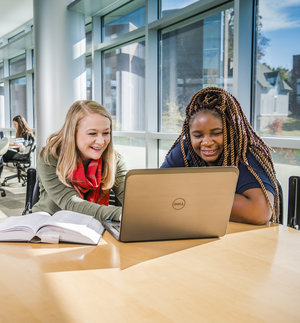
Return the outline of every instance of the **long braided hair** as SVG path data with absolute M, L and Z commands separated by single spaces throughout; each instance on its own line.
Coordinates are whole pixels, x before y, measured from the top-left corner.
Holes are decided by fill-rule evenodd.
M 184 147 L 184 138 L 193 163 L 197 167 L 207 166 L 201 158 L 194 150 L 191 143 L 190 132 L 190 125 L 198 111 L 209 111 L 213 114 L 217 114 L 222 118 L 223 132 L 224 148 L 217 165 L 228 166 L 234 166 L 238 167 L 240 163 L 244 163 L 259 183 L 262 189 L 268 204 L 272 211 L 272 222 L 278 222 L 279 218 L 279 193 L 278 186 L 271 154 L 271 149 L 256 133 L 253 129 L 236 98 L 231 94 L 223 89 L 214 87 L 209 87 L 201 90 L 194 94 L 189 103 L 186 109 L 186 115 L 180 136 L 176 140 L 170 149 L 168 153 L 180 142 L 181 150 L 184 159 L 185 167 L 189 167 Z M 265 187 L 262 181 L 255 171 L 249 164 L 246 154 L 249 150 L 267 174 L 271 181 L 275 190 L 275 201 L 273 206 L 270 201 Z

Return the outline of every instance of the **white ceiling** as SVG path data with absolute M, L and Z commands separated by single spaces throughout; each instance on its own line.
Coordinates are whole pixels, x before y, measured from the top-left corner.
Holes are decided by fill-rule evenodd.
M 9 33 L 13 31 L 33 18 L 33 0 L 0 0 L 0 38 Z

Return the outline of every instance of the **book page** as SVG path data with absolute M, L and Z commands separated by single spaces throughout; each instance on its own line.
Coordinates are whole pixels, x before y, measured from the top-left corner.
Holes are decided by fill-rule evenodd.
M 22 216 L 12 216 L 0 223 L 0 241 L 27 241 L 31 239 L 35 234 L 39 228 L 50 216 L 47 212 L 36 212 L 35 213 L 29 214 Z
M 78 243 L 98 244 L 99 241 L 104 231 L 104 228 L 100 222 L 91 216 L 71 211 L 66 210 L 62 210 L 57 212 L 44 223 L 42 227 L 37 234 L 41 239 L 42 242 L 51 242 L 52 239 L 54 243 L 57 238 L 60 241 Z

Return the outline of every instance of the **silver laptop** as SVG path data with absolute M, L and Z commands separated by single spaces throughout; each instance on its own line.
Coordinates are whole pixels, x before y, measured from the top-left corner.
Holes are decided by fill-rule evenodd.
M 218 237 L 225 235 L 232 207 L 239 172 L 236 167 L 225 167 L 182 168 L 154 169 L 145 169 L 131 170 L 127 173 L 125 181 L 125 191 L 121 222 L 109 221 L 103 221 L 103 225 L 117 240 L 125 242 L 138 241 L 180 239 Z

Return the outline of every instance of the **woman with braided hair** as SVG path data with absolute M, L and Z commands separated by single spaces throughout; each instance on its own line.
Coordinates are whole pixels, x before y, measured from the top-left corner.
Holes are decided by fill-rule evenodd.
M 255 132 L 248 121 L 237 99 L 228 92 L 220 88 L 211 87 L 200 90 L 192 97 L 186 109 L 186 115 L 181 134 L 176 140 L 170 149 L 161 168 L 180 167 L 230 166 L 238 166 L 239 176 L 230 219 L 231 221 L 255 224 L 264 224 L 270 220 L 278 223 L 279 201 L 279 195 L 276 176 L 271 155 L 271 150 L 267 145 Z

